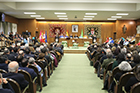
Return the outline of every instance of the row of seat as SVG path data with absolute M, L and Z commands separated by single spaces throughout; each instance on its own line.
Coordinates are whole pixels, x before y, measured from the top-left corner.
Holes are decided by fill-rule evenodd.
M 109 75 L 108 82 L 108 89 L 110 85 L 113 80 L 115 81 L 116 85 L 114 88 L 114 93 L 127 93 L 124 88 L 124 87 L 128 81 L 131 77 L 134 77 L 134 72 L 133 74 L 134 68 L 129 72 L 128 72 L 124 74 L 120 77 L 119 81 L 115 80 L 114 76 L 117 75 L 115 74 L 122 71 L 117 67 L 114 68 L 112 72 L 112 68 L 113 62 L 112 62 L 110 63 L 109 63 L 103 74 L 103 83 L 105 82 L 105 78 L 107 74 Z M 89 50 L 87 50 L 86 53 L 88 58 L 90 62 L 94 62 L 92 63 L 95 64 L 96 60 L 97 61 L 99 54 L 97 53 L 91 60 L 90 54 L 91 54 Z M 139 93 L 140 86 L 140 82 L 138 83 L 137 83 L 134 85 L 133 86 L 131 89 L 130 93 Z M 99 61 L 99 65 L 102 65 L 100 63 Z M 100 79 L 102 76 L 102 75 L 100 75 Z M 93 64 L 93 68 L 94 66 Z
M 23 90 L 20 89 L 19 85 L 15 80 L 8 78 L 7 79 L 7 80 L 10 84 L 15 92 L 16 93 L 25 93 L 27 92 L 32 93 L 36 93 L 37 87 L 38 85 L 39 87 L 39 91 L 42 91 L 43 87 L 42 89 L 43 85 L 42 84 L 43 77 L 41 76 L 42 72 L 45 76 L 45 81 L 46 83 L 49 77 L 50 79 L 51 73 L 52 75 L 54 68 L 55 70 L 54 64 L 54 60 L 50 62 L 49 63 L 46 67 L 45 69 L 43 63 L 37 60 L 36 59 L 36 63 L 41 67 L 42 71 L 40 73 L 38 70 L 36 66 L 30 64 L 28 67 L 33 69 L 37 74 L 37 78 L 36 76 L 33 81 L 30 75 L 27 71 L 23 70 L 18 70 L 18 74 L 19 73 L 23 74 L 25 79 L 29 82 L 29 85 Z M 49 52 L 54 55 L 55 55 L 55 56 L 57 60 L 57 62 L 61 62 L 59 61 L 61 60 L 63 55 L 62 55 L 56 50 L 52 51 Z M 4 70 L 0 69 L 0 73 L 8 73 Z M 45 61 L 47 61 L 46 59 Z

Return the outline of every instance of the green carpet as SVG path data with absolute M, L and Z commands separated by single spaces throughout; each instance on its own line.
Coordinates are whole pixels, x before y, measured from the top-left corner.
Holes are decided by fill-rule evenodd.
M 59 64 L 58 69 L 57 67 L 53 74 L 48 81 L 48 86 L 44 87 L 41 93 L 107 93 L 106 91 L 102 90 L 101 89 L 103 85 L 103 81 L 98 78 L 96 74 L 94 74 L 94 70 L 93 67 L 89 66 L 89 62 L 90 63 L 86 55 L 84 54 L 65 54 L 62 59 L 60 63 Z

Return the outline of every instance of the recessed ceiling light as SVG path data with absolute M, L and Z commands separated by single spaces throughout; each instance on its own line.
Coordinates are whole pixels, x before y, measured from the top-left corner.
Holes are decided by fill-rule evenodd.
M 128 13 L 118 13 L 115 15 L 128 15 Z
M 97 15 L 97 13 L 85 13 L 85 15 Z
M 58 18 L 60 19 L 67 20 L 69 18 Z
M 92 18 L 83 18 L 83 20 L 92 20 Z
M 67 17 L 67 15 L 62 16 L 64 15 L 59 15 L 56 17 Z
M 107 20 L 116 20 L 116 18 L 107 18 Z
M 111 18 L 122 18 L 122 16 L 111 16 Z
M 95 17 L 93 16 L 83 16 L 86 17 Z
M 36 12 L 24 12 L 24 14 L 36 14 Z
M 38 17 L 40 18 L 35 18 L 38 19 L 46 19 L 43 17 Z
M 65 14 L 67 13 L 61 12 L 54 12 L 54 14 Z
M 29 15 L 32 17 L 41 17 L 41 15 Z

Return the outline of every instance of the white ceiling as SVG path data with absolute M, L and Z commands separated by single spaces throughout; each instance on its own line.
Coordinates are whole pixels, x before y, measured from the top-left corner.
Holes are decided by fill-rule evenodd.
M 30 15 L 25 15 L 24 12 L 36 12 L 36 14 L 40 15 L 43 17 L 45 17 L 45 20 L 59 20 L 57 16 L 57 15 L 54 14 L 54 12 L 66 12 L 67 17 L 68 15 L 68 20 L 83 20 L 85 13 L 97 13 L 97 15 L 92 19 L 96 21 L 96 20 L 100 21 L 101 20 L 105 20 L 105 21 L 112 16 L 115 16 L 117 12 L 118 13 L 129 13 L 129 15 L 127 16 L 121 16 L 123 17 L 117 20 L 135 20 L 140 18 L 140 0 L 0 0 L 0 12 L 4 12 L 6 14 L 13 16 L 17 18 L 29 18 L 31 19 Z M 77 18 L 74 17 L 77 16 Z

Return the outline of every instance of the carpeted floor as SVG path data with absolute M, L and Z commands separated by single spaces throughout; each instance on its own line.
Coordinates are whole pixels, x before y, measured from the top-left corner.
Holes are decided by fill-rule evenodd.
M 57 67 L 53 74 L 48 81 L 48 86 L 44 87 L 41 93 L 107 93 L 106 91 L 102 90 L 101 89 L 103 85 L 103 81 L 98 78 L 96 74 L 94 74 L 94 70 L 93 67 L 89 66 L 89 61 L 86 55 L 84 54 L 65 54 L 60 63 L 58 69 Z

